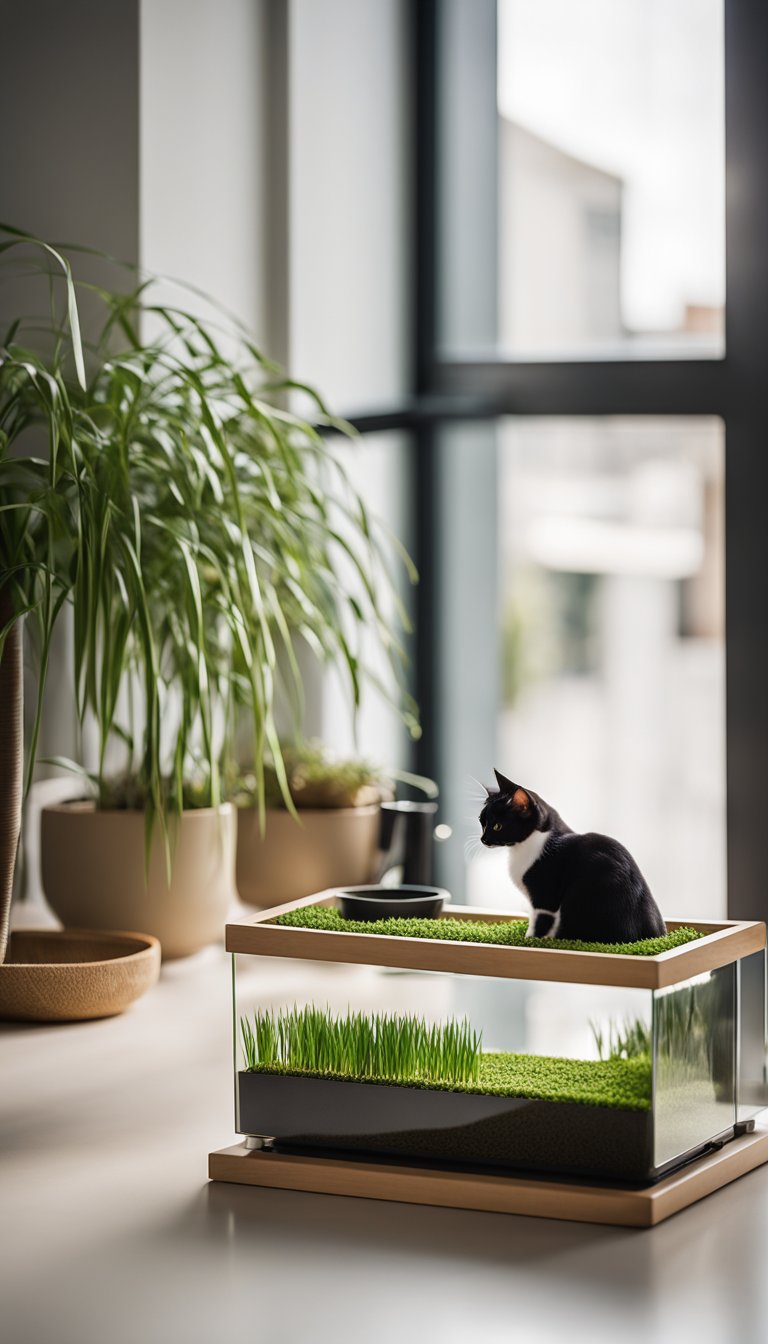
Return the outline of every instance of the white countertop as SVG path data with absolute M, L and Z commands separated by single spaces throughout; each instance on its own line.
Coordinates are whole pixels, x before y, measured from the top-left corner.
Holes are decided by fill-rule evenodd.
M 763 1344 L 768 1337 L 768 1168 L 752 1174 L 651 1231 L 635 1231 L 206 1183 L 207 1151 L 233 1143 L 229 961 L 219 947 L 165 967 L 158 987 L 120 1018 L 66 1027 L 0 1026 L 0 1334 L 5 1344 L 194 1344 L 246 1338 L 264 1344 L 385 1343 L 433 1338 L 441 1343 L 608 1340 L 648 1344 Z M 285 963 L 280 975 L 312 974 L 311 967 Z

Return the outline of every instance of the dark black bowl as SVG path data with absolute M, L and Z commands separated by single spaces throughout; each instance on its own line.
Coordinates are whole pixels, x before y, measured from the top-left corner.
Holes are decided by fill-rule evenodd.
M 350 888 L 340 888 L 338 892 L 342 915 L 346 918 L 371 922 L 376 920 L 390 918 L 434 918 L 439 915 L 445 902 L 450 899 L 449 892 L 436 887 L 411 885 L 391 888 L 377 885 Z

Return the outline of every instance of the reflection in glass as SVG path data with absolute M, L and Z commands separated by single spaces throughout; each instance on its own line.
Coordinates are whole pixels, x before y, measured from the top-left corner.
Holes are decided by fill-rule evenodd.
M 736 964 L 730 964 L 667 989 L 654 992 L 653 1013 L 655 1098 L 654 1103 L 655 1130 L 654 1135 L 655 1163 L 658 1168 L 726 1131 L 735 1123 L 736 1055 Z
M 768 1105 L 768 1079 L 766 1065 L 766 952 L 764 950 L 741 959 L 737 967 L 737 984 L 739 1000 L 738 1027 L 738 1121 L 746 1122 Z

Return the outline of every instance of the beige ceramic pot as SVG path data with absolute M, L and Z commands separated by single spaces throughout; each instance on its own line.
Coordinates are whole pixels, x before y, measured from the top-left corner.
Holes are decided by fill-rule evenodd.
M 261 835 L 257 809 L 239 809 L 237 849 L 237 887 L 242 900 L 257 907 L 265 908 L 336 886 L 362 885 L 372 881 L 377 858 L 381 808 L 376 805 L 335 809 L 324 808 L 300 810 L 301 825 L 285 810 L 268 810 L 265 834 Z
M 53 911 L 66 927 L 141 930 L 159 938 L 164 959 L 184 956 L 222 938 L 227 914 L 236 897 L 234 878 L 237 815 L 233 805 L 184 812 L 179 822 L 172 823 L 173 863 L 170 887 L 167 882 L 164 847 L 159 833 L 155 834 L 148 874 L 145 878 L 144 813 L 96 809 L 92 803 L 78 802 L 45 807 L 41 815 L 41 870 L 43 890 Z

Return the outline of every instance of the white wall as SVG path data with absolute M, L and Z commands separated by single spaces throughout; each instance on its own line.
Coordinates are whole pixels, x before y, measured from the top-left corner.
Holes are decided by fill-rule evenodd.
M 410 289 L 407 272 L 411 161 L 406 129 L 408 89 L 404 87 L 406 7 L 402 0 L 292 0 L 290 14 L 289 132 L 290 140 L 290 360 L 296 374 L 317 384 L 336 410 L 348 412 L 399 400 L 406 387 L 410 357 L 406 336 Z
M 407 137 L 407 7 L 402 0 L 290 0 L 288 77 L 289 213 L 289 362 L 294 375 L 317 386 L 332 409 L 343 414 L 401 402 L 409 387 L 411 353 L 408 340 L 411 293 L 409 273 L 412 149 Z M 402 534 L 407 524 L 406 465 L 401 435 L 370 436 L 344 452 L 344 461 L 371 509 Z M 358 750 L 388 765 L 402 764 L 405 742 L 398 716 L 376 692 L 367 692 L 358 723 Z M 307 730 L 323 737 L 338 753 L 354 750 L 348 691 L 335 672 L 323 675 Z M 368 653 L 378 675 L 387 678 L 386 661 L 372 640 Z
M 263 72 L 265 36 L 265 5 L 258 0 L 140 0 L 140 243 L 142 264 L 151 271 L 184 279 L 205 291 L 248 324 L 259 341 L 268 346 L 265 248 L 267 191 L 264 179 L 267 110 Z

